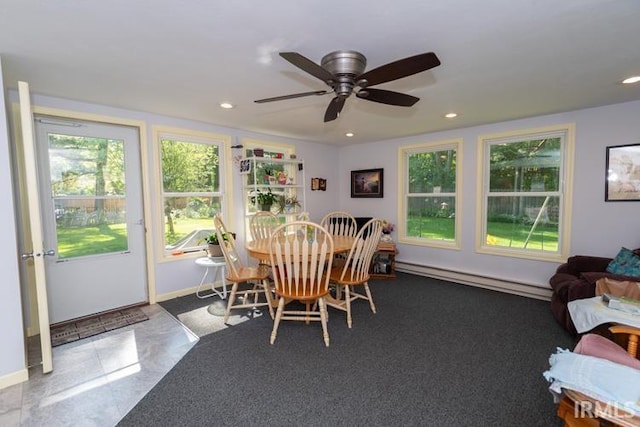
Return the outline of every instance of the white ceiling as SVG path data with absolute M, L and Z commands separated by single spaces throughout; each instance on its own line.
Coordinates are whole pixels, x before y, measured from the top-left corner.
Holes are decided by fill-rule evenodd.
M 219 0 L 0 0 L 0 53 L 3 63 L 5 86 L 16 89 L 18 80 L 28 81 L 34 93 L 186 118 L 228 127 L 317 142 L 340 145 L 372 141 L 636 100 L 640 99 L 640 84 L 622 86 L 621 79 L 640 74 L 640 0 L 396 0 L 392 1 L 328 0 L 223 1 Z M 318 63 L 323 55 L 335 50 L 358 50 L 368 58 L 367 70 L 412 55 L 434 51 L 443 64 L 431 70 L 375 87 L 411 94 L 422 99 L 411 108 L 382 105 L 350 96 L 338 120 L 324 124 L 323 115 L 332 95 L 314 96 L 264 104 L 253 103 L 256 99 L 301 92 L 328 89 L 323 83 L 281 58 L 277 52 L 293 50 Z M 217 104 L 230 101 L 236 108 L 224 111 Z M 455 120 L 443 119 L 444 114 L 453 111 L 461 115 Z M 357 135 L 349 139 L 343 135 L 350 130 Z

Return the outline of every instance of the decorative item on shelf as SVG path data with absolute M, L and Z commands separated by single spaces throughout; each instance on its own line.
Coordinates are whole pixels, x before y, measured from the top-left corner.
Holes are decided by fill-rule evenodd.
M 266 167 L 263 169 L 264 175 L 264 182 L 265 184 L 274 185 L 275 183 L 275 176 L 273 175 L 274 171 L 270 168 Z
M 290 154 L 289 157 L 291 159 L 295 159 L 297 158 L 296 154 Z
M 256 148 L 252 150 L 255 157 L 263 157 L 264 155 L 264 149 L 260 148 Z
M 286 214 L 296 213 L 297 209 L 301 207 L 300 203 L 295 195 L 287 196 L 283 195 L 278 198 L 278 213 L 288 213 Z
M 383 242 L 392 242 L 391 232 L 392 233 L 393 232 L 395 227 L 394 224 L 389 222 L 388 220 L 384 219 L 383 222 L 382 235 L 380 240 Z
M 258 205 L 262 211 L 270 211 L 272 205 L 278 201 L 279 196 L 271 192 L 271 188 L 266 192 L 261 192 L 258 188 L 255 195 L 251 197 L 251 202 Z
M 279 171 L 277 174 L 277 183 L 281 185 L 286 185 L 287 181 L 287 173 L 284 171 Z

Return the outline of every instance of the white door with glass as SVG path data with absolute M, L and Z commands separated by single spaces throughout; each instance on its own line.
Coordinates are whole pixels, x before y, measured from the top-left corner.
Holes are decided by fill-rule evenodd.
M 143 213 L 140 166 L 140 143 L 138 129 L 133 127 L 41 116 L 36 116 L 35 123 L 39 167 L 38 168 L 42 213 L 50 321 L 53 324 L 148 301 Z

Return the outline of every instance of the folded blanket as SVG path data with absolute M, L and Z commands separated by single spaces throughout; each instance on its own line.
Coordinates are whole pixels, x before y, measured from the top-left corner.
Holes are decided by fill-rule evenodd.
M 550 356 L 550 369 L 542 374 L 546 380 L 551 383 L 549 389 L 559 395 L 563 388 L 575 390 L 604 403 L 619 407 L 640 416 L 640 370 L 612 362 L 604 359 L 578 354 L 558 348 L 556 353 Z

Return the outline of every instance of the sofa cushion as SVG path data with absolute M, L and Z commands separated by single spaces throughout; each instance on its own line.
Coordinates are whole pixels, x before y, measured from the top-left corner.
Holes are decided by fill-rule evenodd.
M 632 357 L 620 346 L 614 342 L 606 338 L 596 334 L 585 334 L 579 341 L 574 350 L 575 353 L 596 357 L 604 359 L 640 370 L 640 360 Z
M 623 247 L 612 261 L 608 265 L 606 270 L 611 273 L 635 277 L 640 277 L 640 256 L 638 256 L 631 250 Z

